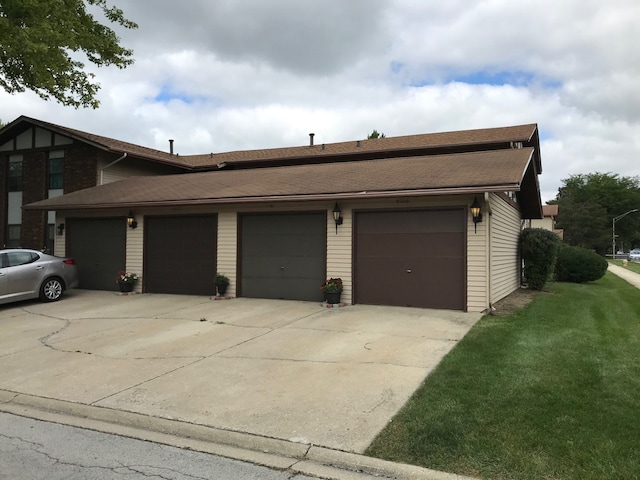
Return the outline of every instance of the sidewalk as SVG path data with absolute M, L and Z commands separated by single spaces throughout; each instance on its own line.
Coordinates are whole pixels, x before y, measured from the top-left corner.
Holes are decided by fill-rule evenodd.
M 609 263 L 608 270 L 612 273 L 626 281 L 637 288 L 640 288 L 640 274 L 634 272 L 622 267 Z

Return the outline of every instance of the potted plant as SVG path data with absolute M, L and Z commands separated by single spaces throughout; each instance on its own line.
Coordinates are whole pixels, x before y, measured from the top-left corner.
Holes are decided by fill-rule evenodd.
M 325 295 L 326 302 L 330 304 L 336 304 L 340 303 L 341 292 L 343 291 L 343 284 L 341 278 L 331 278 L 326 280 L 322 286 L 321 285 L 321 290 Z
M 217 273 L 215 277 L 215 282 L 214 282 L 219 296 L 224 296 L 230 282 L 229 278 L 223 274 L 219 273 Z
M 131 292 L 135 284 L 138 280 L 138 276 L 136 273 L 128 272 L 121 270 L 118 274 L 116 281 L 119 286 L 121 292 Z

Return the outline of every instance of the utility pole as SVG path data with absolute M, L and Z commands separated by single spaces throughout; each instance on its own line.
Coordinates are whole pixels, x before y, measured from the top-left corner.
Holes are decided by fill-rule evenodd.
M 613 218 L 612 223 L 612 257 L 615 261 L 616 255 L 616 242 L 615 227 L 615 223 L 619 220 L 628 215 L 635 212 L 638 212 L 638 209 L 633 209 L 623 214 Z

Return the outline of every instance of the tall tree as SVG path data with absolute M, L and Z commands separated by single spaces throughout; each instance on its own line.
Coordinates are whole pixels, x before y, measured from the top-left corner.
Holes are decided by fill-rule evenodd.
M 562 181 L 563 185 L 559 190 L 555 201 L 559 206 L 557 227 L 564 229 L 564 239 L 569 244 L 595 250 L 603 255 L 612 248 L 612 222 L 614 218 L 629 211 L 640 207 L 640 179 L 636 177 L 624 177 L 610 173 L 575 174 Z M 617 246 L 624 244 L 626 249 L 640 246 L 640 212 L 616 224 Z
M 64 105 L 96 108 L 100 105 L 96 97 L 100 86 L 93 80 L 94 74 L 83 71 L 85 64 L 78 59 L 78 52 L 83 52 L 87 60 L 99 67 L 111 65 L 123 68 L 133 63 L 133 51 L 120 46 L 120 40 L 112 29 L 100 23 L 87 11 L 87 7 L 101 10 L 107 21 L 129 29 L 137 29 L 137 24 L 125 18 L 122 10 L 107 5 L 106 0 L 1 0 L 0 5 L 0 87 L 10 93 L 22 92 L 28 89 L 34 91 L 43 99 L 54 99 Z

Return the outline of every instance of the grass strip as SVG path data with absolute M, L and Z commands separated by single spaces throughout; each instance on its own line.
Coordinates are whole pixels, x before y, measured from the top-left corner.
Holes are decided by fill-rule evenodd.
M 367 450 L 367 455 L 487 479 L 588 479 L 640 479 L 640 291 L 608 272 L 601 280 L 588 284 L 551 283 L 529 306 L 508 317 L 485 316 L 466 336 L 427 379 L 402 410 L 386 427 Z

